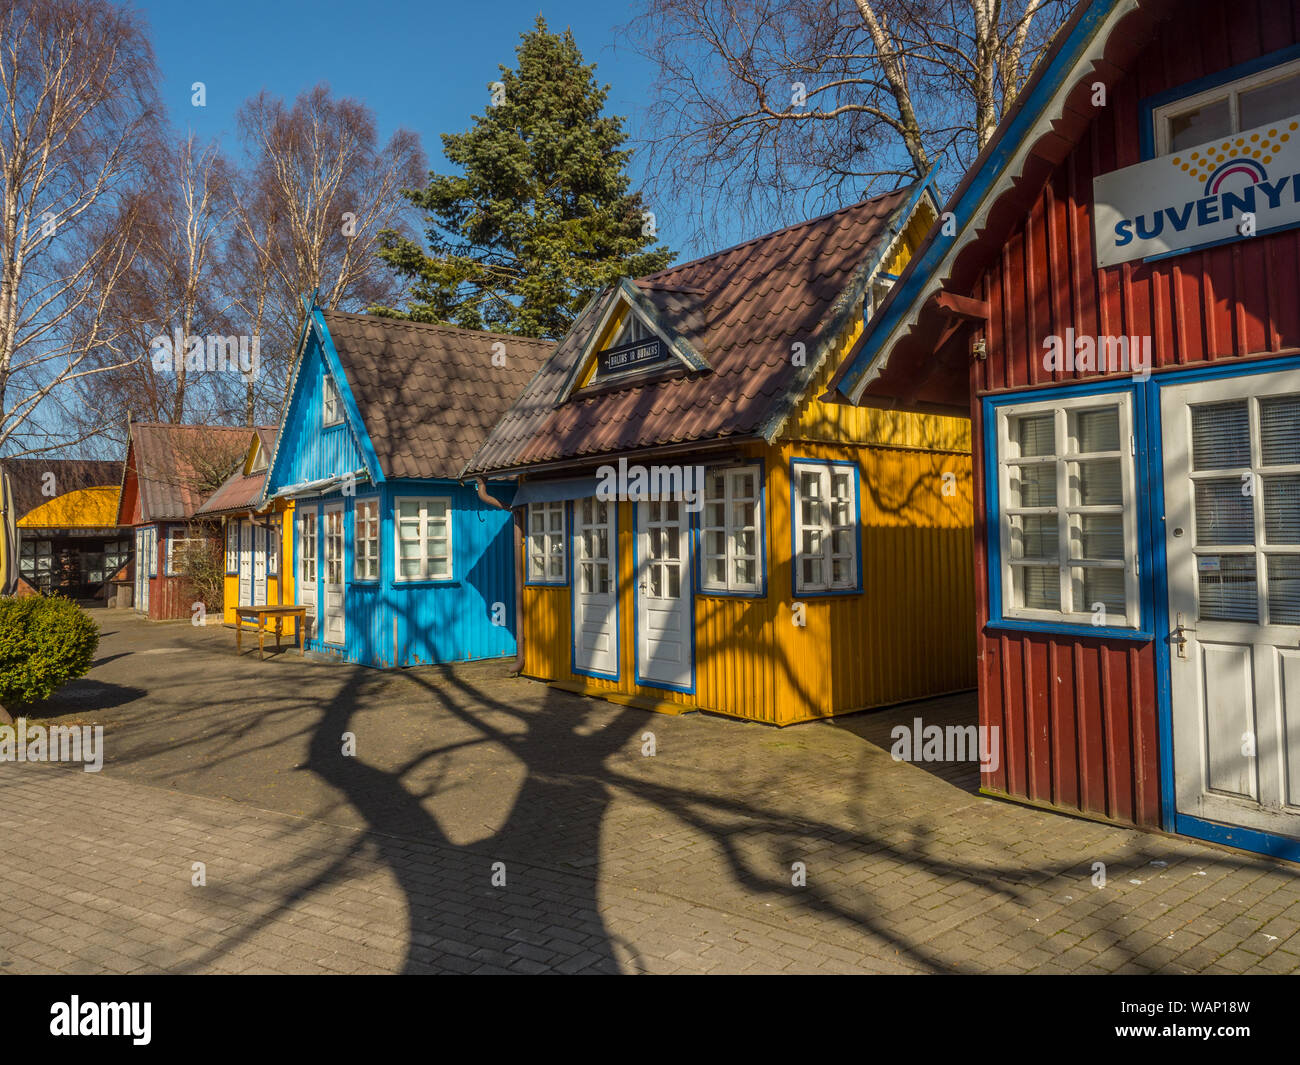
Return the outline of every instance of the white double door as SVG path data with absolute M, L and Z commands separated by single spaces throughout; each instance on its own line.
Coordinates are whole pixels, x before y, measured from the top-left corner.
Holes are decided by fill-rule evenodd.
M 1300 838 L 1300 372 L 1261 374 L 1164 387 L 1160 393 L 1165 497 L 1164 525 L 1171 634 L 1169 642 L 1176 804 L 1178 812 L 1229 825 Z
M 267 528 L 246 520 L 240 522 L 239 537 L 239 605 L 267 605 L 267 547 L 268 541 Z
M 579 671 L 615 678 L 619 676 L 616 504 L 588 496 L 573 503 L 574 519 L 573 541 L 574 577 L 572 640 L 574 666 Z
M 637 503 L 636 601 L 637 623 L 637 676 L 640 681 L 664 687 L 688 690 L 693 687 L 693 603 L 691 587 L 689 539 L 685 508 L 680 501 L 644 501 Z

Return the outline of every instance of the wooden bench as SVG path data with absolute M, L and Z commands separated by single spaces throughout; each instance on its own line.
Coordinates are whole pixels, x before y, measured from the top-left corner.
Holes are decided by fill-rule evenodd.
M 259 660 L 264 659 L 264 639 L 268 632 L 267 623 L 270 619 L 275 619 L 274 632 L 276 639 L 276 650 L 280 648 L 284 618 L 291 617 L 296 619 L 296 637 L 301 656 L 305 656 L 304 632 L 306 607 L 301 605 L 288 604 L 286 605 L 261 605 L 239 606 L 235 607 L 237 654 L 242 654 L 242 634 L 247 622 L 251 622 L 257 631 L 258 639 Z

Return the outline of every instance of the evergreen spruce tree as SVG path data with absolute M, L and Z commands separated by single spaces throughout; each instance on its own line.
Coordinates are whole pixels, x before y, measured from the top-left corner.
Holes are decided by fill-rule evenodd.
M 442 135 L 445 157 L 464 171 L 459 176 L 431 173 L 428 187 L 404 192 L 426 214 L 428 250 L 394 232 L 386 232 L 379 255 L 410 286 L 411 298 L 404 311 L 376 307 L 376 313 L 535 337 L 560 337 L 589 298 L 620 276 L 637 276 L 666 267 L 674 254 L 658 246 L 639 192 L 631 194 L 622 118 L 602 114 L 609 88 L 594 81 L 595 66 L 585 64 L 571 32 L 552 34 L 540 16 L 517 50 L 517 71 L 503 65 L 493 101 L 467 133 Z

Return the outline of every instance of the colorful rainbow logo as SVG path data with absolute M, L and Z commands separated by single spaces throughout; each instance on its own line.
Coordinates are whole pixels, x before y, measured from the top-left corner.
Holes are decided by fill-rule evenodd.
M 1300 122 L 1290 121 L 1284 126 L 1231 136 L 1222 142 L 1209 144 L 1185 156 L 1180 154 L 1172 157 L 1171 164 L 1196 179 L 1205 181 L 1204 196 L 1218 195 L 1225 180 L 1234 175 L 1244 175 L 1249 185 L 1257 184 L 1268 179 L 1265 167 L 1290 139 L 1291 135 L 1300 131 Z
M 1235 174 L 1245 175 L 1247 185 L 1257 184 L 1267 180 L 1268 175 L 1262 163 L 1250 158 L 1228 158 L 1214 170 L 1205 184 L 1204 194 L 1208 196 L 1217 195 L 1226 179 Z

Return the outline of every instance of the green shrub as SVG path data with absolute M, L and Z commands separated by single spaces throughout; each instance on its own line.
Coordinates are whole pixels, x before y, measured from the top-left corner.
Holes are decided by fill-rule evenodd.
M 99 628 L 86 612 L 65 597 L 0 598 L 0 707 L 19 706 L 47 699 L 69 681 L 82 676 L 89 670 L 98 646 Z

